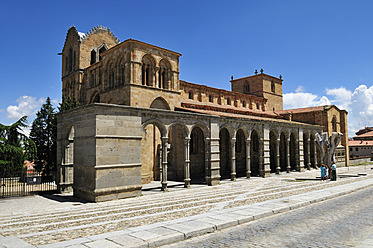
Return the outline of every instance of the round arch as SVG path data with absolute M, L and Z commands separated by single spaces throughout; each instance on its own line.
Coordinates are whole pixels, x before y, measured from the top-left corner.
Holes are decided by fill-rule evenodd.
M 170 106 L 169 105 L 165 99 L 161 97 L 156 97 L 158 98 L 154 99 L 150 106 L 150 108 L 160 109 L 169 110 L 170 110 Z
M 151 119 L 149 120 L 148 120 L 142 124 L 143 130 L 145 131 L 146 126 L 151 124 L 156 126 L 159 129 L 162 136 L 163 137 L 167 137 L 167 130 L 163 123 L 156 119 Z

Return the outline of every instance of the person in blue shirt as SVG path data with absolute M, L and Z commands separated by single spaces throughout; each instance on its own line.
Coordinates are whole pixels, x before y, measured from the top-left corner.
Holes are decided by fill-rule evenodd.
M 322 164 L 320 170 L 321 168 L 321 180 L 324 181 L 326 176 L 326 169 L 324 165 L 325 164 Z

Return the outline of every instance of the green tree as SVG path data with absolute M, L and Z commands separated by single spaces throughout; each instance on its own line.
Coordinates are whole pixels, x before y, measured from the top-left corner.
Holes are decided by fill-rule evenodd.
M 57 130 L 56 115 L 55 110 L 52 105 L 49 96 L 45 102 L 37 113 L 36 118 L 33 122 L 30 134 L 30 138 L 34 141 L 37 149 L 37 157 L 38 159 L 37 164 L 39 169 L 43 169 L 43 173 L 46 174 L 54 173 L 56 166 L 56 145 Z
M 70 97 L 67 98 L 63 96 L 62 99 L 62 104 L 61 102 L 59 108 L 58 106 L 59 112 L 67 111 L 68 110 L 79 106 L 79 102 L 74 98 L 75 99 L 71 99 Z
M 13 173 L 23 169 L 23 165 L 25 160 L 33 160 L 36 156 L 36 147 L 34 142 L 29 138 L 21 132 L 22 128 L 27 128 L 27 116 L 22 116 L 19 120 L 12 124 L 8 126 L 0 124 L 0 165 L 4 171 L 6 176 L 11 176 Z

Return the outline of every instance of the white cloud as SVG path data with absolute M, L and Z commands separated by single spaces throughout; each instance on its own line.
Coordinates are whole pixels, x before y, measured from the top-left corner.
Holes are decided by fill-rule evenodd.
M 39 100 L 36 100 L 36 98 L 31 96 L 23 96 L 19 98 L 15 101 L 19 104 L 15 106 L 11 105 L 7 107 L 7 118 L 14 120 L 21 118 L 23 116 L 29 116 L 33 114 L 40 108 L 42 104 L 45 100 L 44 98 L 40 98 Z
M 298 88 L 294 91 L 297 93 L 304 92 L 305 90 L 304 86 L 300 86 L 302 85 L 298 86 Z
M 331 104 L 328 98 L 324 96 L 320 97 L 311 93 L 303 92 L 298 92 L 296 93 L 289 93 L 283 94 L 283 97 L 284 109 L 290 109 L 308 107 L 313 106 L 326 105 Z
M 373 86 L 368 88 L 366 85 L 359 85 L 353 92 L 343 87 L 331 89 L 326 89 L 326 96 L 319 96 L 311 93 L 303 92 L 304 88 L 301 86 L 297 87 L 296 93 L 288 93 L 283 95 L 284 103 L 284 109 L 288 109 L 335 104 L 339 108 L 348 110 L 348 127 L 349 137 L 353 137 L 358 130 L 363 128 L 366 126 L 373 126 Z

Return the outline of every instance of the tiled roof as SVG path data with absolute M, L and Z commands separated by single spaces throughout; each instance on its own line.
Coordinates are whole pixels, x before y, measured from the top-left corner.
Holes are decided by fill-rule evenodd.
M 246 119 L 262 121 L 276 122 L 280 123 L 299 124 L 303 125 L 316 126 L 310 124 L 292 121 L 287 120 L 283 119 L 279 119 L 266 117 L 250 115 L 237 114 L 224 112 L 210 110 L 202 109 L 197 109 L 182 107 L 175 107 L 175 110 L 179 110 L 183 111 L 199 113 L 204 114 L 212 115 L 216 116 L 229 117 Z
M 360 135 L 355 136 L 354 139 L 359 138 L 373 137 L 373 131 L 369 131 L 369 132 L 364 133 Z
M 326 105 L 322 106 L 310 107 L 294 109 L 290 109 L 278 111 L 275 112 L 279 114 L 294 113 L 299 113 L 308 112 L 321 111 L 327 108 L 333 106 L 331 105 Z
M 260 116 L 272 118 L 282 118 L 274 112 L 257 110 L 247 108 L 231 106 L 232 105 L 221 105 L 208 102 L 200 102 L 188 99 L 183 99 L 181 102 L 181 106 L 186 108 L 199 109 L 209 110 L 219 112 L 225 112 L 234 114 L 249 115 Z
M 349 146 L 354 146 L 352 147 L 359 146 L 373 146 L 373 140 L 349 140 L 348 143 Z

